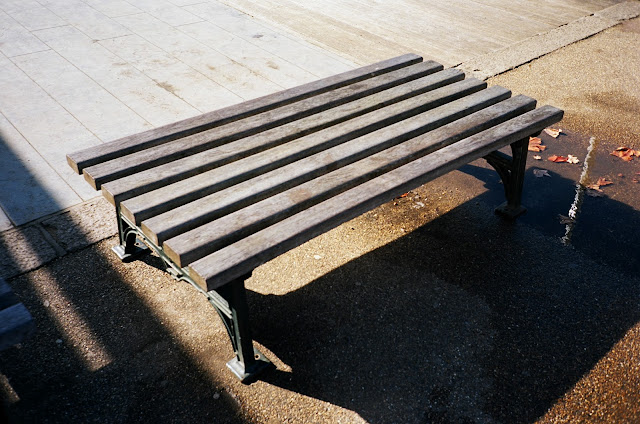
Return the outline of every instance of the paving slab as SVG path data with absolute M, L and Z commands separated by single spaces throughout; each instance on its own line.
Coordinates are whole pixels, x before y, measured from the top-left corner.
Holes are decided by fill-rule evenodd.
M 570 1 L 532 1 L 522 0 L 507 2 L 492 0 L 442 2 L 406 0 L 390 3 L 365 0 L 359 1 L 347 1 L 325 0 L 310 2 L 298 0 L 271 0 L 267 2 L 254 2 L 247 0 L 223 0 L 224 3 L 299 36 L 361 64 L 371 63 L 392 56 L 394 52 L 411 51 L 450 66 L 454 66 L 470 59 L 508 46 L 621 2 L 616 0 L 597 0 L 588 2 Z
M 80 197 L 55 171 L 8 121 L 4 116 L 0 113 L 0 167 L 4 176 L 0 181 L 0 200 L 6 219 L 11 221 L 13 225 L 19 226 L 83 201 Z M 10 228 L 4 224 L 3 229 Z
M 23 9 L 17 8 L 10 12 L 10 16 L 21 24 L 26 30 L 30 31 L 58 26 L 65 25 L 65 21 L 46 7 L 42 6 L 27 7 L 21 8 Z
M 563 26 L 518 42 L 503 49 L 469 59 L 461 64 L 459 68 L 471 75 L 478 78 L 483 79 L 500 74 L 519 66 L 558 49 L 589 37 L 615 25 L 622 21 L 640 15 L 640 2 L 634 1 L 615 5 L 589 16 L 578 19 Z
M 213 80 L 226 87 L 232 92 L 238 95 L 243 99 L 249 99 L 272 93 L 283 88 L 236 62 L 227 56 L 209 47 L 175 28 L 147 14 L 139 14 L 116 18 L 122 23 L 150 42 L 156 45 Z
M 130 33 L 127 29 L 111 18 L 101 13 L 81 0 L 67 0 L 63 2 L 52 0 L 42 0 L 41 3 L 58 16 L 93 40 L 97 40 L 126 35 Z
M 1 172 L 12 172 L 11 179 L 20 182 L 21 197 L 3 195 L 1 205 L 10 223 L 3 219 L 3 229 L 28 222 L 96 196 L 66 165 L 66 153 L 179 120 L 351 68 L 353 64 L 293 36 L 285 36 L 250 17 L 216 2 L 190 1 L 144 1 L 133 4 L 122 0 L 71 0 L 63 2 L 46 0 L 1 0 L 0 5 L 0 89 L 3 93 L 0 112 L 3 116 L 3 160 L 13 157 L 6 152 L 15 151 L 30 165 L 22 167 L 24 175 L 15 177 L 16 167 L 7 167 Z M 40 188 L 36 181 L 45 181 Z
M 102 197 L 98 197 L 41 220 L 40 224 L 50 235 L 53 241 L 67 253 L 81 249 L 102 240 L 113 236 L 118 231 L 115 212 L 111 204 Z
M 125 104 L 108 91 L 53 50 L 43 52 L 23 55 L 12 60 L 16 65 L 84 126 L 102 141 L 110 141 L 130 134 L 144 131 L 153 128 L 149 122 L 134 112 Z
M 90 147 L 99 143 L 99 139 L 94 135 L 38 85 L 5 56 L 0 56 L 0 66 L 3 71 L 0 75 L 0 89 L 2 93 L 3 101 L 0 107 L 0 111 L 17 131 L 37 152 L 65 181 L 83 200 L 95 196 L 93 192 L 87 191 L 84 182 L 77 179 L 75 175 L 67 171 L 65 152 L 61 147 L 72 149 L 80 149 Z M 6 142 L 24 143 L 23 139 L 8 138 Z
M 0 12 L 0 28 L 2 28 L 2 32 L 0 32 L 0 52 L 8 57 L 16 56 L 39 51 L 48 50 L 48 47 L 38 39 L 13 18 L 5 13 Z
M 101 45 L 133 66 L 141 72 L 148 76 L 158 85 L 200 111 L 204 112 L 241 102 L 242 98 L 204 75 L 200 72 L 136 34 L 132 35 L 99 41 Z
M 217 1 L 209 1 L 209 2 L 190 5 L 184 8 L 228 32 L 237 36 L 261 48 L 271 54 L 306 70 L 319 78 L 327 77 L 340 72 L 344 72 L 355 67 L 354 63 L 336 54 L 327 51 L 314 45 L 312 41 L 307 41 L 297 36 L 292 36 L 286 32 L 280 31 L 251 16 Z
M 58 257 L 58 253 L 55 248 L 51 245 L 43 235 L 42 228 L 33 225 L 27 227 L 5 231 L 0 234 L 0 278 L 8 278 L 36 269 Z

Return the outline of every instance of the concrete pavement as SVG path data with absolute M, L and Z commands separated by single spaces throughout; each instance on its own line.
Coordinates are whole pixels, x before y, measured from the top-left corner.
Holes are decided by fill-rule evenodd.
M 353 64 L 300 38 L 282 33 L 218 2 L 118 1 L 4 1 L 0 2 L 0 91 L 2 95 L 0 106 L 0 158 L 3 176 L 0 180 L 0 230 L 18 226 L 93 198 L 98 195 L 68 168 L 65 157 L 67 153 L 293 86 L 352 68 Z

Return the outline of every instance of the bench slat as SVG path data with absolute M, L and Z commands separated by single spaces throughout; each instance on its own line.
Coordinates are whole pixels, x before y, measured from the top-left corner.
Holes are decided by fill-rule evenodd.
M 86 167 L 132 153 L 202 131 L 258 113 L 347 85 L 420 62 L 422 58 L 414 54 L 406 54 L 401 56 L 349 71 L 276 93 L 187 119 L 141 133 L 125 137 L 109 143 L 69 154 L 66 159 L 70 165 L 79 175 Z
M 311 133 L 319 131 L 330 125 L 337 125 L 341 122 L 366 114 L 384 108 L 393 114 L 396 107 L 388 108 L 389 106 L 437 88 L 464 79 L 463 73 L 456 70 L 445 70 L 375 94 L 347 104 L 250 136 L 180 159 L 106 183 L 102 188 L 103 194 L 114 206 L 125 200 L 234 161 Z M 381 125 L 391 119 L 379 114 L 377 125 Z
M 22 342 L 34 329 L 34 324 L 30 313 L 22 303 L 18 303 L 7 308 L 0 310 L 0 351 Z
M 443 69 L 441 65 L 431 60 L 406 67 L 340 88 L 276 108 L 262 112 L 232 123 L 222 125 L 210 130 L 191 135 L 181 139 L 167 142 L 150 149 L 142 150 L 91 166 L 84 169 L 85 179 L 97 190 L 103 183 L 187 156 L 235 140 L 306 117 L 311 115 L 370 95 L 438 71 Z
M 403 102 L 385 113 L 378 112 L 349 121 L 232 163 L 212 170 L 122 202 L 121 207 L 123 215 L 137 224 L 150 217 L 187 203 L 235 184 L 286 165 L 367 133 L 381 128 L 380 121 L 387 126 L 410 116 L 443 104 L 445 100 L 460 97 L 471 92 L 480 90 L 485 84 L 477 80 L 467 80 Z
M 0 350 L 3 350 L 21 342 L 32 332 L 35 326 L 31 315 L 24 305 L 20 303 L 18 298 L 13 292 L 10 286 L 0 277 Z
M 524 96 L 518 96 L 493 105 L 443 126 L 429 125 L 430 119 L 413 119 L 408 122 L 402 122 L 370 135 L 370 140 L 381 147 L 376 153 L 312 180 L 201 226 L 166 241 L 163 245 L 166 254 L 175 262 L 183 267 L 198 259 L 263 228 L 375 177 L 462 139 L 484 130 L 535 108 L 535 100 Z M 341 147 L 349 155 L 360 149 L 367 149 L 367 144 L 355 139 L 353 142 Z M 335 161 L 334 154 L 319 155 L 321 161 Z M 439 127 L 433 131 L 425 132 L 435 126 Z
M 203 197 L 198 197 L 194 201 L 164 213 L 143 221 L 141 225 L 142 231 L 155 243 L 159 245 L 168 239 L 199 226 L 211 220 L 305 182 L 384 149 L 401 140 L 401 134 L 406 134 L 417 126 L 401 122 L 388 131 L 378 131 L 341 144 L 214 193 Z M 475 93 L 432 110 L 420 117 L 418 128 L 424 132 L 496 103 L 509 97 L 511 92 L 500 87 L 496 87 Z M 475 80 L 466 80 L 455 85 L 469 85 L 473 87 L 484 87 L 484 83 Z
M 539 131 L 561 119 L 563 111 L 550 106 L 545 106 L 517 117 L 402 166 L 298 213 L 190 264 L 189 273 L 196 283 L 206 290 L 215 289 L 234 279 L 251 272 L 257 266 L 345 222 L 435 178 L 489 153 Z
M 4 280 L 0 278 L 0 310 L 6 308 L 19 302 L 18 298 L 16 297 L 11 288 Z

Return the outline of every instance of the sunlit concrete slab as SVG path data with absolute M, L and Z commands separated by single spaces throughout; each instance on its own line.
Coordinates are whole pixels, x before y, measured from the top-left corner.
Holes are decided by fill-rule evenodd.
M 389 2 L 374 0 L 320 0 L 311 2 L 300 0 L 272 0 L 257 2 L 249 0 L 222 0 L 227 4 L 255 17 L 266 21 L 294 34 L 313 40 L 319 45 L 361 64 L 373 62 L 393 55 L 400 51 L 411 51 L 452 66 L 476 56 L 482 55 L 552 29 L 620 2 L 619 0 L 596 0 L 590 1 L 568 0 L 457 0 L 444 2 L 435 0 L 405 0 Z

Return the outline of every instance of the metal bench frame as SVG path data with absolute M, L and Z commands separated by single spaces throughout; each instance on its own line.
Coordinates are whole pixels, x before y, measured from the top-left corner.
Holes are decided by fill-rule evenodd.
M 177 281 L 184 281 L 190 283 L 196 290 L 205 295 L 220 317 L 227 331 L 234 351 L 235 357 L 227 362 L 228 368 L 244 383 L 251 383 L 259 373 L 273 365 L 258 349 L 254 347 L 250 329 L 249 310 L 246 298 L 245 281 L 251 274 L 239 278 L 219 288 L 207 291 L 198 285 L 189 275 L 187 270 L 178 266 L 164 253 L 163 249 L 148 239 L 141 229 L 122 216 L 117 208 L 118 231 L 120 244 L 113 247 L 112 251 L 124 262 L 130 262 L 149 252 L 149 247 L 165 262 L 167 272 Z

